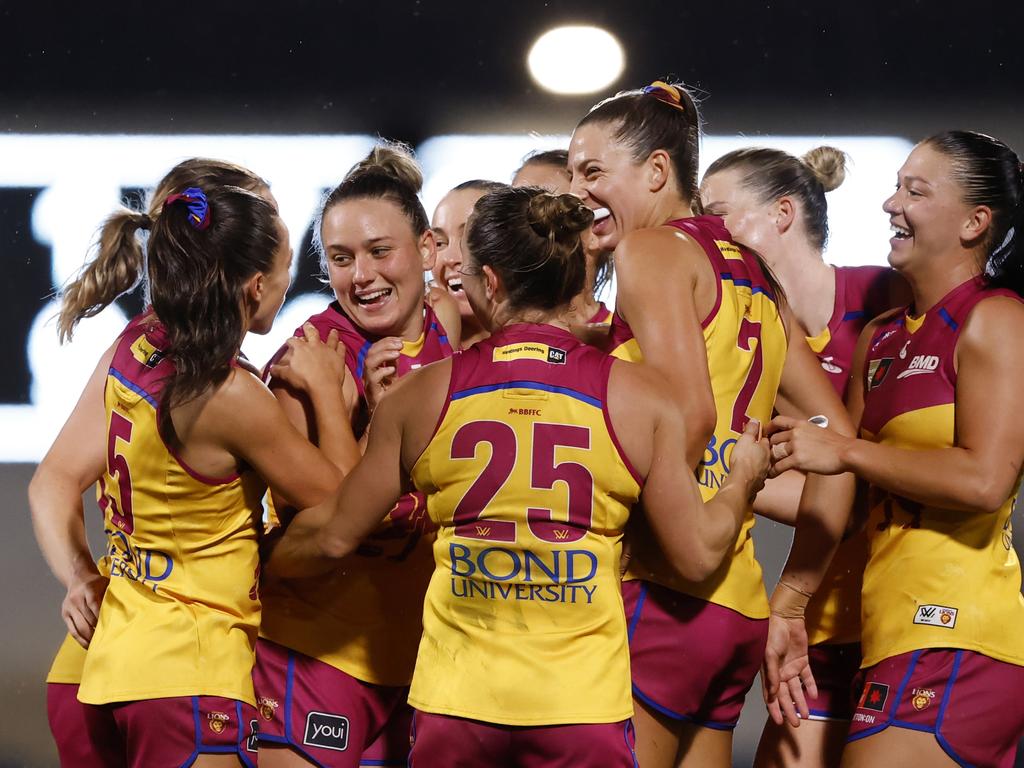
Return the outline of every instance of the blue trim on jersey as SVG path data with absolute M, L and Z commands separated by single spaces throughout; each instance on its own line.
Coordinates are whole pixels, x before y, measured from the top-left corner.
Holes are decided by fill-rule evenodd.
M 651 697 L 644 693 L 633 683 L 632 688 L 634 696 L 639 699 L 650 707 L 667 716 L 675 720 L 692 723 L 699 726 L 715 730 L 726 731 L 730 731 L 735 729 L 737 723 L 724 723 L 713 721 L 706 721 L 676 712 L 654 701 Z
M 517 388 L 535 389 L 559 394 L 563 394 L 600 409 L 602 405 L 600 400 L 567 387 L 560 387 L 539 382 L 524 380 L 517 380 L 470 388 L 452 394 L 450 400 L 453 401 L 479 394 Z
M 944 307 L 939 309 L 938 314 L 947 324 L 954 331 L 958 330 L 959 325 L 951 316 Z
M 395 768 L 400 768 L 408 764 L 406 760 L 398 760 L 400 761 L 391 760 L 361 759 L 358 766 L 381 766 Z
M 763 294 L 774 303 L 775 299 L 774 295 L 766 288 L 758 286 L 753 286 L 751 280 L 744 278 L 735 278 L 731 272 L 722 272 L 719 277 L 723 280 L 727 280 L 733 282 L 735 286 L 746 287 L 750 287 L 752 294 Z
M 108 373 L 134 392 L 140 395 L 155 408 L 159 407 L 157 401 L 143 388 L 134 382 L 129 380 L 126 375 L 114 368 L 110 366 Z
M 842 322 L 846 322 L 864 317 L 865 313 L 864 310 L 853 310 L 845 313 L 842 319 Z
M 627 642 L 631 642 L 636 628 L 637 627 L 646 598 L 648 589 L 646 582 L 641 581 L 641 590 L 637 602 L 634 614 L 630 621 L 627 634 Z
M 363 375 L 366 355 L 372 345 L 370 341 L 366 340 L 357 355 L 357 364 L 356 377 L 362 379 Z
M 451 346 L 449 342 L 448 337 L 445 335 L 440 335 L 439 334 L 438 339 L 440 343 L 448 345 L 449 347 Z

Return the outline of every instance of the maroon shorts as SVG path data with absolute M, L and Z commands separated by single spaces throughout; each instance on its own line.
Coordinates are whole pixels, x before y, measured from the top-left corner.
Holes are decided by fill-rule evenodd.
M 361 765 L 386 766 L 404 766 L 409 752 L 409 714 L 406 702 L 408 687 L 371 686 L 327 664 L 261 638 L 257 641 L 255 666 L 253 674 L 259 714 L 259 741 L 261 745 L 287 745 L 318 767 L 325 768 L 355 768 Z
M 960 765 L 1012 768 L 1018 742 L 1024 732 L 1024 707 L 1021 703 L 1021 692 L 1024 688 L 1024 667 L 998 661 L 972 651 L 948 649 L 926 649 L 896 655 L 862 671 L 862 688 L 847 741 L 851 742 L 868 737 L 891 726 L 932 733 L 943 750 Z
M 600 766 L 604 768 L 637 768 L 632 724 L 630 720 L 603 724 L 580 724 L 541 726 L 510 726 L 415 711 L 412 726 L 412 746 L 408 763 L 409 768 L 477 768 L 481 766 L 515 765 L 519 768 L 577 768 L 581 766 Z
M 126 768 L 127 760 L 122 739 L 109 707 L 100 707 L 81 703 L 77 698 L 79 684 L 47 683 L 47 709 L 49 725 L 57 747 L 60 764 L 63 768 Z
M 719 730 L 732 730 L 738 721 L 745 697 L 762 664 L 769 622 L 764 619 L 752 619 L 725 607 L 678 592 L 654 583 L 637 580 L 624 582 L 622 588 L 628 626 L 633 695 L 640 701 L 668 717 Z
M 852 718 L 855 681 L 858 675 L 861 659 L 861 647 L 859 643 L 846 644 L 818 644 L 809 647 L 809 661 L 818 692 L 818 697 L 807 696 L 807 703 L 810 710 L 810 719 L 826 721 L 837 720 L 847 722 Z

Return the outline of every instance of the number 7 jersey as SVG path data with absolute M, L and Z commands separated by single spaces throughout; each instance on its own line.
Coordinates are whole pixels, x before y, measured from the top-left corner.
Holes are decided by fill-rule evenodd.
M 613 359 L 551 325 L 513 325 L 453 357 L 448 399 L 434 436 L 413 468 L 413 481 L 428 497 L 428 513 L 440 529 L 434 546 L 435 568 L 424 605 L 424 627 L 408 702 L 422 711 L 511 725 L 621 722 L 632 714 L 626 628 L 618 576 L 622 534 L 631 506 L 640 494 L 640 482 L 618 447 L 606 407 L 607 382 Z
M 705 503 L 713 498 L 730 472 L 731 451 L 749 418 L 756 418 L 766 425 L 771 418 L 788 346 L 784 323 L 772 288 L 754 254 L 735 244 L 720 217 L 701 216 L 668 222 L 700 244 L 718 279 L 716 303 L 702 323 L 710 381 L 717 414 L 715 429 L 695 474 Z M 734 610 L 757 620 L 769 616 L 761 568 L 755 557 L 752 535 L 754 516 L 751 509 L 745 518 L 731 552 L 712 576 L 700 583 L 683 581 L 663 562 L 661 553 L 648 543 L 649 533 L 630 534 L 634 549 L 628 576 L 651 581 Z M 613 317 L 609 351 L 616 357 L 637 362 L 642 360 L 641 350 L 627 323 L 617 314 Z

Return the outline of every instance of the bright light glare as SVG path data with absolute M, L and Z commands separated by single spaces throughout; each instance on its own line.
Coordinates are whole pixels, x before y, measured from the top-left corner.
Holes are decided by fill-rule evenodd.
M 564 94 L 584 94 L 598 91 L 610 85 L 621 75 L 624 64 L 623 50 L 617 39 L 605 30 L 590 26 L 565 26 L 550 30 L 537 39 L 528 55 L 528 65 L 531 75 L 540 86 L 555 93 Z

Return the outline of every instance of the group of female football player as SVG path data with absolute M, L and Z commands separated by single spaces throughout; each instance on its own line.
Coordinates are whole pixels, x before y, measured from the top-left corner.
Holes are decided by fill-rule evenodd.
M 1024 726 L 1024 603 L 1010 520 L 1024 459 L 1024 358 L 1011 349 L 1024 330 L 1024 170 L 1010 147 L 980 132 L 948 131 L 920 140 L 896 175 L 895 191 L 882 205 L 891 222 L 889 267 L 832 267 L 822 259 L 828 235 L 826 194 L 844 181 L 847 156 L 828 146 L 799 157 L 755 147 L 723 155 L 698 179 L 699 113 L 684 86 L 658 82 L 602 100 L 576 125 L 568 149 L 529 156 L 510 184 L 473 178 L 450 190 L 429 218 L 419 198 L 423 177 L 408 148 L 383 141 L 327 194 L 314 225 L 314 242 L 333 295 L 268 361 L 248 361 L 239 351 L 246 332 L 268 333 L 288 291 L 291 247 L 268 180 L 230 163 L 197 157 L 175 166 L 155 188 L 146 211 L 118 210 L 103 224 L 95 257 L 62 293 L 61 338 L 141 282 L 147 305 L 108 348 L 28 490 L 38 542 L 66 594 L 61 611 L 69 632 L 47 678 L 50 725 L 64 766 L 529 766 L 728 766 L 743 701 L 760 669 L 768 715 L 756 766 L 873 766 L 907 760 L 930 765 L 1011 766 Z M 793 549 L 769 597 L 751 538 L 755 512 L 794 526 Z M 88 549 L 82 494 L 95 486 L 107 544 L 98 561 Z M 614 269 L 615 312 L 599 299 Z

